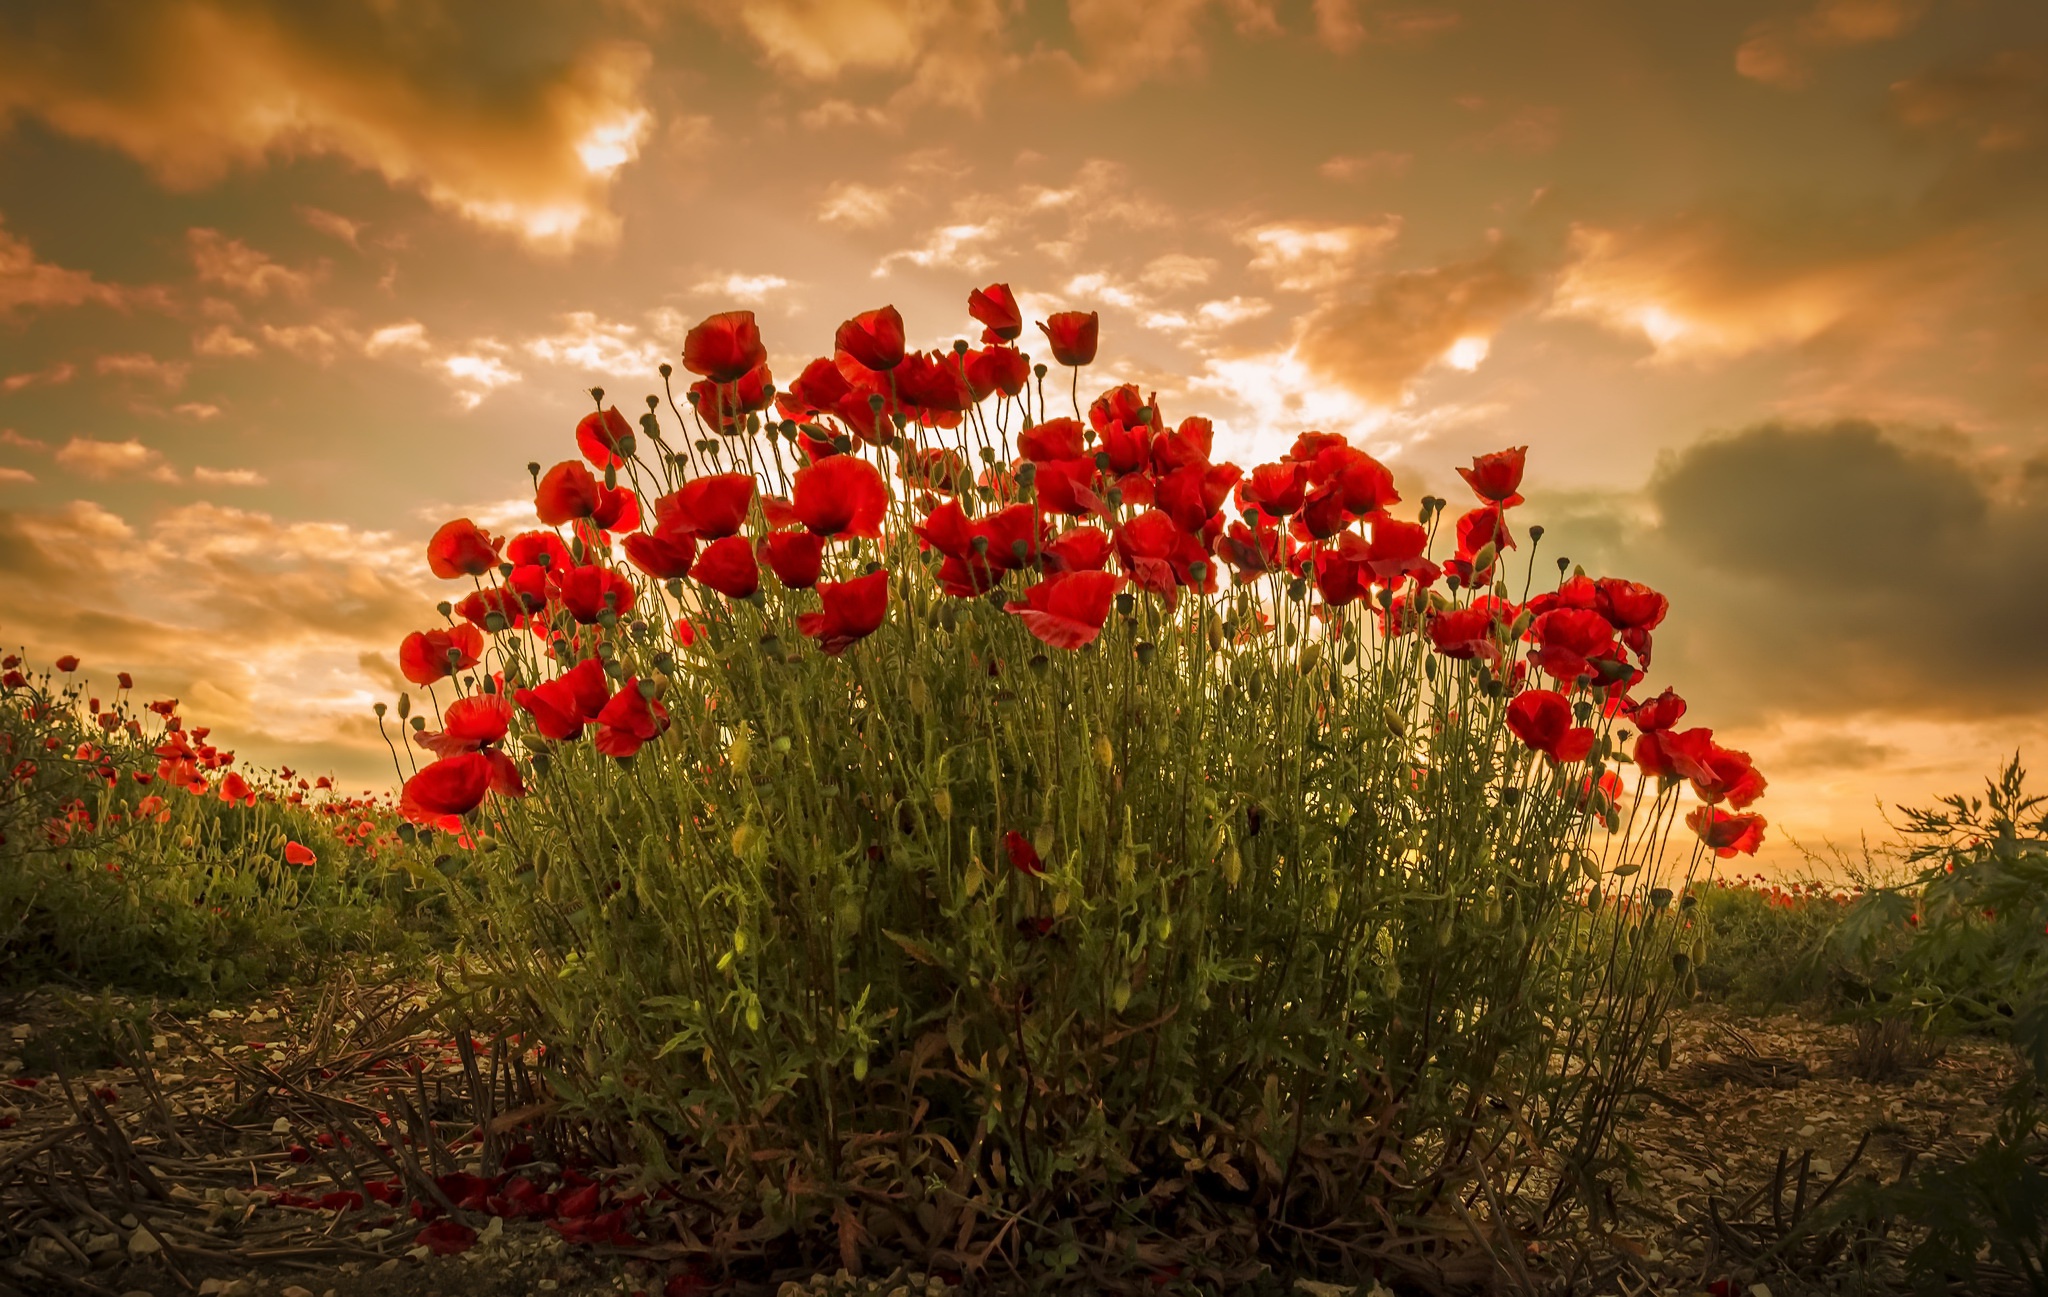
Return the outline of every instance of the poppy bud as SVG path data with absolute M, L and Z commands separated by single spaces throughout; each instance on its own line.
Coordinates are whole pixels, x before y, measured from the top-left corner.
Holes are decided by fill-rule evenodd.
M 1313 670 L 1319 661 L 1321 656 L 1322 646 L 1319 641 L 1311 641 L 1303 646 L 1299 661 L 1299 669 L 1305 674 Z
M 1116 851 L 1115 866 L 1117 877 L 1121 883 L 1128 884 L 1134 880 L 1136 868 L 1136 851 L 1127 845 Z
M 1672 1061 L 1673 1051 L 1673 1042 L 1670 1036 L 1666 1035 L 1659 1042 L 1657 1048 L 1657 1065 L 1659 1070 L 1669 1070 Z
M 1141 666 L 1149 666 L 1156 652 L 1156 646 L 1148 641 L 1140 641 L 1135 647 L 1136 658 Z
M 1155 930 L 1158 940 L 1162 942 L 1170 940 L 1173 929 L 1173 923 L 1171 915 L 1161 915 L 1155 925 Z
M 1224 627 L 1220 621 L 1210 617 L 1207 621 L 1205 629 L 1207 641 L 1212 652 L 1220 650 L 1224 640 Z
M 397 715 L 402 721 L 409 716 L 411 707 L 409 694 L 402 693 L 399 697 L 397 704 Z
M 867 1056 L 863 1055 L 854 1059 L 853 1070 L 854 1079 L 858 1082 L 866 1080 L 869 1068 Z
M 1051 853 L 1054 841 L 1054 826 L 1049 822 L 1042 822 L 1034 829 L 1032 845 L 1042 860 Z
M 1097 734 L 1092 741 L 1092 752 L 1094 759 L 1104 772 L 1110 771 L 1114 763 L 1114 749 L 1107 735 Z
M 942 821 L 950 822 L 952 817 L 952 801 L 949 790 L 942 788 L 933 792 L 931 800 L 935 812 Z
M 1242 860 L 1238 848 L 1233 844 L 1225 850 L 1222 860 L 1222 875 L 1227 887 L 1232 890 L 1236 889 L 1242 877 Z
M 743 726 L 727 748 L 726 756 L 735 773 L 741 775 L 745 775 L 751 752 L 750 732 Z
M 1127 1007 L 1132 995 L 1132 987 L 1127 979 L 1120 982 L 1112 991 L 1111 1000 L 1113 1010 L 1120 1013 Z

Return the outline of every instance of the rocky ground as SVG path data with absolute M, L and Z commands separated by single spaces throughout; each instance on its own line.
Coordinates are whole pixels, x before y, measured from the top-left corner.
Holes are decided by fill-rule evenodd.
M 616 1228 L 639 1203 L 632 1168 L 516 1144 L 545 1103 L 518 1105 L 523 1074 L 516 1044 L 446 1040 L 412 991 L 339 985 L 239 1008 L 178 1014 L 112 999 L 34 993 L 0 1005 L 0 1292 L 261 1297 L 452 1297 L 456 1294 L 679 1297 L 712 1290 L 674 1249 L 634 1249 Z M 1906 1155 L 1959 1149 L 1988 1130 L 2008 1059 L 1989 1042 L 1958 1042 L 1937 1059 L 1859 1057 L 1854 1031 L 1789 1013 L 1760 1018 L 1700 1006 L 1675 1021 L 1671 1066 L 1649 1078 L 1654 1093 L 1624 1129 L 1640 1157 L 1639 1176 L 1614 1199 L 1616 1226 L 1588 1250 L 1573 1290 L 1617 1294 L 1750 1294 L 1773 1277 L 1744 1261 L 1757 1224 L 1803 1209 L 1850 1173 L 1895 1174 Z M 840 1276 L 771 1282 L 758 1291 L 942 1297 L 945 1280 L 918 1274 Z M 401 1210 L 431 1182 L 455 1215 L 489 1222 L 474 1231 L 438 1211 Z M 488 1140 L 493 1155 L 532 1160 L 527 1175 L 479 1176 Z M 1540 1280 L 1556 1254 L 1537 1249 L 1531 1273 Z M 1350 1290 L 1304 1283 L 1313 1297 L 1333 1297 Z M 567 1166 L 574 1174 L 552 1194 L 539 1193 Z

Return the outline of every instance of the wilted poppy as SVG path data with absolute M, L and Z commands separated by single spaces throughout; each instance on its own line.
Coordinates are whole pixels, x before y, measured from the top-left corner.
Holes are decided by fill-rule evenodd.
M 1099 338 L 1099 313 L 1057 312 L 1038 325 L 1046 335 L 1056 361 L 1065 366 L 1078 367 L 1090 364 L 1096 357 Z
M 433 535 L 427 549 L 430 570 L 435 576 L 445 579 L 481 575 L 493 570 L 499 561 L 498 552 L 502 542 L 492 537 L 467 518 L 458 518 L 442 525 Z
M 901 315 L 892 304 L 857 315 L 841 324 L 835 334 L 835 348 L 851 356 L 867 369 L 878 372 L 893 369 L 903 361 L 905 354 L 905 326 Z
M 984 325 L 987 331 L 986 341 L 1013 342 L 1022 334 L 1023 324 L 1021 313 L 1013 293 L 1007 284 L 998 282 L 981 289 L 971 290 L 968 299 L 968 310 L 971 317 Z
M 1516 447 L 1507 450 L 1476 456 L 1469 467 L 1459 467 L 1457 471 L 1479 498 L 1504 508 L 1515 506 L 1525 502 L 1518 492 L 1524 469 L 1526 447 Z
M 766 360 L 766 353 L 752 312 L 743 310 L 712 315 L 690 330 L 686 336 L 682 356 L 684 368 L 716 383 L 732 383 Z
M 1119 575 L 1103 571 L 1054 572 L 1027 590 L 1023 601 L 1006 603 L 1005 610 L 1020 617 L 1028 631 L 1050 647 L 1077 650 L 1096 639 L 1107 619 L 1114 598 L 1125 582 Z
M 865 576 L 844 582 L 820 584 L 817 588 L 822 604 L 821 611 L 798 615 L 798 631 L 816 640 L 827 655 L 838 656 L 854 643 L 877 630 L 887 616 L 887 570 L 878 570 Z
M 630 757 L 638 752 L 642 746 L 669 728 L 670 720 L 667 710 L 659 701 L 644 695 L 637 678 L 629 678 L 594 718 L 597 729 L 592 744 L 599 753 L 616 758 Z
M 1550 690 L 1527 690 L 1509 702 L 1506 719 L 1509 728 L 1533 750 L 1544 754 L 1556 764 L 1583 759 L 1591 750 L 1596 735 L 1592 728 L 1574 725 L 1572 705 L 1563 694 Z
M 599 469 L 620 467 L 625 461 L 623 447 L 633 436 L 632 427 L 616 406 L 586 414 L 579 422 L 575 431 L 575 437 L 579 448 L 587 459 Z
M 593 516 L 601 503 L 603 488 L 583 462 L 570 460 L 559 463 L 549 470 L 538 482 L 535 503 L 536 514 L 543 523 L 554 526 Z
M 484 645 L 482 633 L 473 625 L 464 624 L 445 629 L 436 629 L 408 634 L 401 643 L 398 655 L 400 670 L 407 680 L 417 685 L 426 686 L 473 666 L 480 660 Z
M 692 576 L 698 582 L 731 598 L 744 599 L 755 593 L 759 585 L 759 571 L 753 550 L 744 537 L 730 535 L 712 542 L 702 550 L 692 570 Z
M 796 518 L 813 533 L 832 538 L 849 536 L 878 537 L 888 502 L 887 482 L 871 463 L 855 455 L 837 455 L 798 469 L 794 475 L 791 505 Z

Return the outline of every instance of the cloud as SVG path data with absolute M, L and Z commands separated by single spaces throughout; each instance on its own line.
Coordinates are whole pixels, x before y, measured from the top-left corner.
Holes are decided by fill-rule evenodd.
M 134 439 L 119 442 L 73 437 L 55 452 L 56 462 L 75 473 L 93 480 L 105 480 L 119 477 L 142 476 L 161 482 L 176 482 L 178 477 L 174 469 L 167 465 L 161 452 Z
M 95 361 L 95 371 L 102 375 L 111 375 L 138 380 L 160 386 L 167 391 L 178 391 L 185 383 L 190 367 L 188 363 L 162 361 L 146 353 L 125 353 L 99 356 Z
M 243 487 L 260 487 L 268 484 L 268 479 L 261 473 L 248 469 L 217 469 L 201 466 L 192 469 L 193 482 L 203 485 L 217 485 Z
M 887 223 L 896 207 L 909 194 L 906 188 L 895 186 L 883 188 L 852 181 L 831 185 L 819 207 L 819 219 L 827 223 L 857 228 L 875 228 Z
M 345 340 L 336 330 L 317 324 L 278 326 L 265 323 L 258 329 L 267 344 L 303 360 L 323 365 L 330 363 L 336 358 Z
M 1980 154 L 2012 154 L 2037 150 L 2048 141 L 2048 47 L 2002 50 L 1977 63 L 1933 70 L 1899 81 L 1891 87 L 1890 106 L 1894 119 L 1906 129 L 1962 137 Z
M 259 354 L 261 349 L 256 343 L 236 332 L 231 324 L 221 323 L 194 338 L 192 348 L 195 354 L 220 358 L 244 358 Z
M 1814 56 L 1828 51 L 1897 39 L 1917 25 L 1930 7 L 1930 0 L 1818 0 L 1809 10 L 1797 16 L 1768 18 L 1752 26 L 1734 55 L 1735 69 L 1744 78 L 1785 89 L 1801 88 L 1812 81 Z
M 87 304 L 122 306 L 126 297 L 120 289 L 97 281 L 91 274 L 39 261 L 28 243 L 0 227 L 0 316 L 24 309 L 49 309 L 74 307 Z M 0 53 L 0 65 L 4 65 L 4 53 Z M 0 113 L 0 124 L 4 124 L 4 113 Z M 4 98 L 0 98 L 0 108 L 4 108 Z
M 0 391 L 11 393 L 33 386 L 42 385 L 54 386 L 67 383 L 76 375 L 76 366 L 68 362 L 61 362 L 40 370 L 17 373 L 0 380 Z
M 186 402 L 173 407 L 172 413 L 203 422 L 216 417 L 221 413 L 221 407 L 215 404 L 206 402 Z
M 1417 376 L 1462 346 L 1469 357 L 1472 339 L 1489 340 L 1506 319 L 1533 301 L 1537 287 L 1532 276 L 1518 265 L 1514 249 L 1502 243 L 1475 257 L 1431 267 L 1384 273 L 1366 281 L 1360 290 L 1337 297 L 1303 318 L 1294 345 L 1305 366 L 1379 406 L 1398 405 Z
M 906 109 L 928 104 L 977 112 L 994 81 L 1017 61 L 1005 48 L 1006 6 L 998 0 L 699 0 L 694 7 L 708 21 L 745 37 L 771 69 L 803 81 L 829 85 L 851 74 L 886 74 L 897 87 L 885 108 L 858 107 L 843 100 L 829 101 L 807 116 L 806 124 L 818 127 L 857 122 L 883 124 L 900 119 Z
M 1183 253 L 1166 253 L 1149 260 L 1138 274 L 1139 280 L 1152 289 L 1163 291 L 1200 286 L 1209 282 L 1218 267 L 1215 259 Z
M 295 155 L 332 155 L 418 191 L 436 206 L 547 247 L 612 236 L 618 224 L 605 205 L 609 178 L 634 157 L 653 119 L 640 90 L 652 56 L 638 43 L 566 40 L 563 58 L 515 63 L 475 56 L 492 31 L 403 7 L 302 5 L 265 0 L 231 4 L 224 0 L 83 0 L 60 7 L 35 7 L 0 21 L 0 117 L 33 116 L 60 134 L 100 143 L 132 157 L 169 188 L 194 189 L 215 183 L 232 170 Z
M 37 480 L 34 474 L 28 470 L 6 466 L 0 466 L 0 485 L 34 484 Z
M 632 324 L 602 320 L 592 312 L 574 312 L 562 317 L 562 327 L 552 334 L 529 339 L 523 345 L 528 354 L 545 363 L 572 367 L 587 376 L 642 380 L 650 378 L 669 350 Z
M 1255 252 L 1249 268 L 1268 275 L 1277 287 L 1285 291 L 1312 292 L 1330 288 L 1351 278 L 1363 261 L 1378 254 L 1398 238 L 1402 225 L 1399 217 L 1387 216 L 1372 224 L 1316 225 L 1277 223 L 1262 225 L 1243 234 L 1239 240 Z
M 425 325 L 416 319 L 379 327 L 372 331 L 363 344 L 364 355 L 374 358 L 396 351 L 417 352 L 429 349 Z
M 187 248 L 200 282 L 220 285 L 255 298 L 266 298 L 273 290 L 296 299 L 303 299 L 325 270 L 296 271 L 282 265 L 242 241 L 224 236 L 219 231 L 206 228 L 193 228 L 187 231 Z
M 1397 179 L 1406 175 L 1413 161 L 1413 154 L 1406 152 L 1381 150 L 1365 154 L 1339 155 L 1331 157 L 1318 167 L 1318 173 L 1327 179 L 1340 182 L 1356 182 L 1371 179 Z
M 296 210 L 302 219 L 309 227 L 347 244 L 352 248 L 359 247 L 358 240 L 365 223 L 316 207 L 301 205 Z
M 790 280 L 775 274 L 746 274 L 734 272 L 722 275 L 715 274 L 695 285 L 692 291 L 711 295 L 728 300 L 758 305 L 775 292 L 790 286 Z

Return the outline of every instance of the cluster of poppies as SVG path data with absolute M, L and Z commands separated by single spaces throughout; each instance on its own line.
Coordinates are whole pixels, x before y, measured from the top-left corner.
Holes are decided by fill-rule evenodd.
M 664 587 L 702 617 L 773 591 L 816 606 L 796 613 L 793 626 L 827 655 L 843 655 L 888 621 L 892 573 L 858 557 L 859 541 L 882 540 L 882 554 L 923 553 L 911 576 L 956 599 L 994 598 L 1045 646 L 1078 651 L 1096 641 L 1120 595 L 1151 595 L 1170 613 L 1184 597 L 1271 578 L 1313 598 L 1315 614 L 1333 628 L 1359 603 L 1389 637 L 1422 632 L 1441 656 L 1476 662 L 1509 701 L 1507 723 L 1524 744 L 1558 765 L 1587 759 L 1596 741 L 1588 704 L 1638 726 L 1637 759 L 1646 775 L 1690 781 L 1704 803 L 1694 827 L 1719 852 L 1755 851 L 1764 821 L 1744 810 L 1763 788 L 1746 755 L 1715 746 L 1708 730 L 1670 731 L 1684 705 L 1672 693 L 1639 705 L 1628 694 L 1643 678 L 1667 600 L 1640 583 L 1578 576 L 1517 606 L 1496 579 L 1503 552 L 1517 547 L 1508 512 L 1520 504 L 1525 447 L 1480 456 L 1460 472 L 1478 501 L 1454 521 L 1455 551 L 1440 563 L 1428 556 L 1446 502 L 1425 500 L 1419 522 L 1392 516 L 1402 498 L 1387 467 L 1337 434 L 1304 431 L 1281 457 L 1247 471 L 1213 456 L 1214 427 L 1199 415 L 1168 423 L 1154 395 L 1120 384 L 1069 416 L 1047 417 L 1042 384 L 1034 416 L 1030 380 L 1047 372 L 1018 347 L 1026 322 L 1008 285 L 994 283 L 968 295 L 981 345 L 916 352 L 894 306 L 857 314 L 837 328 L 833 349 L 779 391 L 752 312 L 713 314 L 687 333 L 681 355 L 700 452 L 728 446 L 749 463 L 774 461 L 785 495 L 751 472 L 699 472 L 647 503 L 619 475 L 637 475 L 642 440 L 668 450 L 653 412 L 634 423 L 601 403 L 574 430 L 580 456 L 535 472 L 537 529 L 499 539 L 465 518 L 442 525 L 427 547 L 432 572 L 476 587 L 447 608 L 449 625 L 407 636 L 398 654 L 405 677 L 423 686 L 478 666 L 489 636 L 528 630 L 565 669 L 548 682 L 522 687 L 501 678 L 450 708 L 441 731 L 415 735 L 438 758 L 408 781 L 400 809 L 415 822 L 452 828 L 490 792 L 522 796 L 525 782 L 505 747 L 521 711 L 520 742 L 574 742 L 590 730 L 599 753 L 629 758 L 670 725 L 654 682 L 627 675 L 596 647 L 661 603 L 633 574 Z M 1078 371 L 1096 358 L 1097 315 L 1062 311 L 1039 323 L 1053 360 Z M 718 457 L 665 454 L 669 466 L 694 469 Z M 696 634 L 688 616 L 673 628 L 683 646 Z M 995 420 L 976 407 L 998 401 Z

